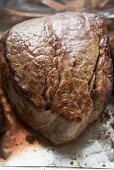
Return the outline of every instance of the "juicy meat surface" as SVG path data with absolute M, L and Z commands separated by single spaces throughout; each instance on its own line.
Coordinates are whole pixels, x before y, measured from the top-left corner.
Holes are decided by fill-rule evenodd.
M 40 18 L 26 21 L 15 26 L 4 34 L 1 40 L 1 44 L 3 44 L 2 56 L 3 56 L 2 76 L 3 86 L 12 105 L 15 109 L 18 116 L 22 119 L 35 130 L 39 132 L 55 144 L 60 144 L 67 142 L 76 138 L 90 122 L 96 119 L 103 110 L 107 102 L 111 92 L 112 86 L 112 61 L 110 57 L 109 42 L 106 23 L 102 17 L 91 14 L 81 13 L 83 14 L 70 12 L 71 13 L 65 13 L 59 14 L 49 17 Z

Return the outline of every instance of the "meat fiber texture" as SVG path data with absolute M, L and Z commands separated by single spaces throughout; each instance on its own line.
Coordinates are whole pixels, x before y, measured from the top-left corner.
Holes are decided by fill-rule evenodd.
M 53 15 L 55 16 L 34 19 L 23 22 L 15 26 L 10 30 L 4 33 L 1 39 L 1 44 L 4 48 L 1 52 L 2 62 L 2 85 L 11 103 L 13 109 L 15 109 L 16 115 L 32 128 L 57 145 L 73 140 L 83 131 L 88 124 L 96 119 L 103 110 L 107 103 L 112 90 L 112 61 L 110 56 L 109 41 L 106 22 L 102 17 L 93 14 L 69 12 Z

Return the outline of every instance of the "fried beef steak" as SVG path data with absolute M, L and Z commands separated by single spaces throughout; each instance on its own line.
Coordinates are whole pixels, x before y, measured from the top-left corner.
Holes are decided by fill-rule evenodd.
M 73 140 L 85 129 L 88 124 L 96 119 L 105 107 L 111 93 L 112 85 L 112 61 L 110 56 L 109 41 L 106 22 L 102 17 L 93 14 L 68 12 L 54 15 L 54 16 L 39 18 L 26 21 L 16 25 L 11 29 L 4 33 L 1 39 L 1 43 L 3 46 L 3 50 L 1 51 L 2 63 L 2 84 L 12 106 L 15 109 L 16 115 L 32 128 L 54 143 L 55 144 L 61 144 Z

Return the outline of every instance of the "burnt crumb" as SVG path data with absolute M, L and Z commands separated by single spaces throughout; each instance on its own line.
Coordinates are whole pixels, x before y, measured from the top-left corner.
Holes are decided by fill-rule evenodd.
M 69 163 L 72 165 L 75 163 L 72 161 Z
M 85 167 L 87 165 L 85 162 Z
M 36 152 L 36 150 L 33 151 Z
M 26 141 L 30 144 L 33 144 L 36 139 L 35 136 L 31 135 L 27 135 L 26 137 Z
M 107 165 L 104 164 L 101 166 L 105 167 Z

